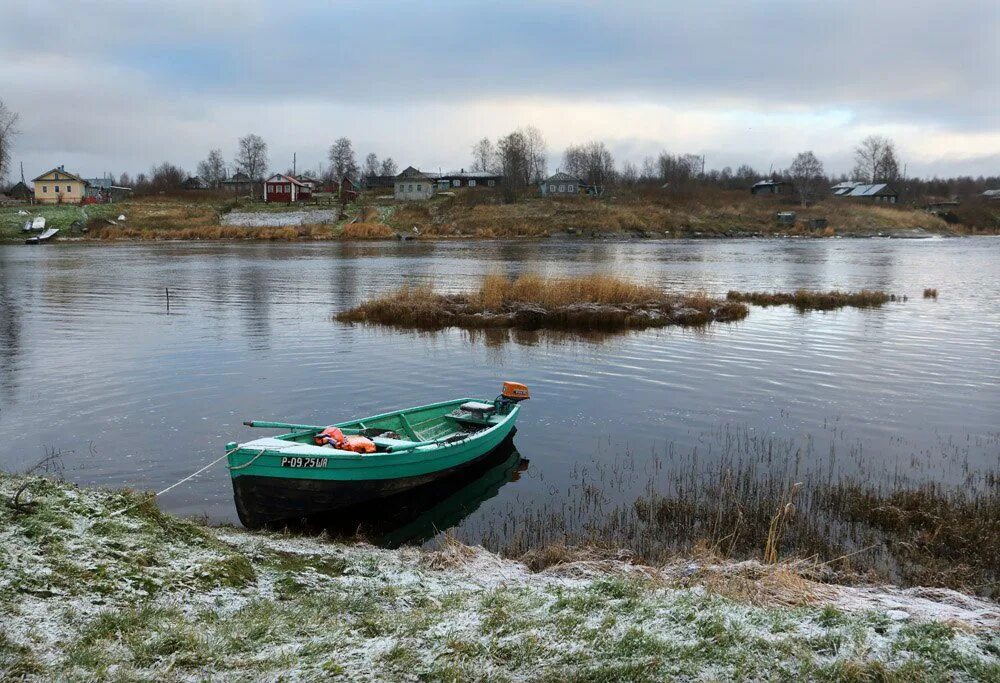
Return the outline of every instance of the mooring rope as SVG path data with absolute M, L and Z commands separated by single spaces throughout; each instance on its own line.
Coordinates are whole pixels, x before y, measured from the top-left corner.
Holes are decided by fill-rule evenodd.
M 115 512 L 111 513 L 110 516 L 114 517 L 140 506 L 190 480 L 207 470 L 225 458 L 239 450 L 241 446 L 238 446 L 191 474 L 176 482 L 161 491 L 155 492 L 152 496 Z M 261 451 L 247 464 L 230 469 L 241 469 L 248 466 L 254 462 L 264 453 L 265 449 L 261 449 Z

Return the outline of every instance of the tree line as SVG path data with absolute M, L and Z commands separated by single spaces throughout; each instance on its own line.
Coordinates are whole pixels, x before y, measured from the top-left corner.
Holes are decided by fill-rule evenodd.
M 617 163 L 607 144 L 598 140 L 568 145 L 563 151 L 557 171 L 568 173 L 600 191 L 646 185 L 679 190 L 703 186 L 742 191 L 761 179 L 791 182 L 805 204 L 823 195 L 830 184 L 842 181 L 891 184 L 905 198 L 967 196 L 1000 187 L 1000 176 L 976 177 L 966 176 L 924 179 L 907 177 L 893 139 L 873 134 L 860 141 L 854 150 L 855 166 L 851 174 L 827 175 L 822 162 L 811 150 L 798 153 L 787 168 L 764 173 L 747 164 L 719 169 L 706 169 L 704 155 L 665 152 L 645 157 L 638 165 L 629 159 Z M 484 136 L 471 147 L 471 170 L 500 175 L 500 192 L 504 201 L 515 201 L 528 189 L 548 177 L 549 146 L 540 130 L 534 126 L 524 126 L 494 140 Z M 221 149 L 211 149 L 197 165 L 196 174 L 212 188 L 221 188 L 224 182 L 238 173 L 259 183 L 267 176 L 270 163 L 267 142 L 258 134 L 250 133 L 238 139 L 235 156 L 227 161 Z M 391 156 L 381 159 L 372 151 L 359 163 L 350 137 L 339 137 L 327 148 L 327 165 L 321 165 L 316 172 L 302 174 L 327 183 L 397 175 L 399 169 Z M 124 173 L 116 179 L 119 185 L 133 188 L 137 194 L 166 192 L 179 189 L 188 177 L 186 170 L 165 161 L 134 177 Z M 14 140 L 18 133 L 19 116 L 0 101 L 0 182 L 9 175 Z

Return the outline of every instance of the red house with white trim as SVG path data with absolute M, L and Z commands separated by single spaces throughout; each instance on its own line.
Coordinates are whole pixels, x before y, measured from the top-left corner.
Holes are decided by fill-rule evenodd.
M 275 174 L 266 180 L 264 186 L 264 202 L 282 202 L 287 203 L 309 199 L 313 196 L 311 186 L 291 176 L 280 174 Z

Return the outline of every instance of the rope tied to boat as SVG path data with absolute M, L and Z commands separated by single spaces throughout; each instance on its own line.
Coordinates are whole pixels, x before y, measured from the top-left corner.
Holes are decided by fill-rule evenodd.
M 265 448 L 261 448 L 261 450 L 248 462 L 241 465 L 227 468 L 231 471 L 241 470 L 248 467 L 252 465 L 264 454 L 266 450 Z M 238 446 L 233 452 L 236 450 L 240 450 Z M 227 452 L 227 457 L 229 454 Z
M 197 476 L 210 468 L 225 458 L 226 458 L 241 449 L 239 445 L 198 470 L 158 492 L 154 492 L 151 497 L 142 500 L 110 514 L 110 517 L 116 517 L 149 502 Z M 251 464 L 264 453 L 265 449 L 262 449 L 248 464 L 229 469 L 240 469 Z

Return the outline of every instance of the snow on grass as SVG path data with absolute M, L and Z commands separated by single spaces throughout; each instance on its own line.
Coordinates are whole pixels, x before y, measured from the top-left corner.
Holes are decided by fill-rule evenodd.
M 83 489 L 38 478 L 27 480 L 0 475 L 0 638 L 0 679 L 319 680 L 602 680 L 844 678 L 948 678 L 974 680 L 1000 677 L 1000 620 L 996 604 L 949 591 L 825 585 L 753 563 L 710 565 L 690 562 L 661 568 L 636 567 L 622 561 L 570 562 L 537 572 L 484 551 L 446 540 L 441 550 L 390 550 L 275 534 L 254 534 L 231 528 L 211 529 L 162 513 L 149 501 L 116 518 L 109 513 L 144 500 L 136 493 Z M 18 511 L 6 504 L 23 481 L 31 481 Z

